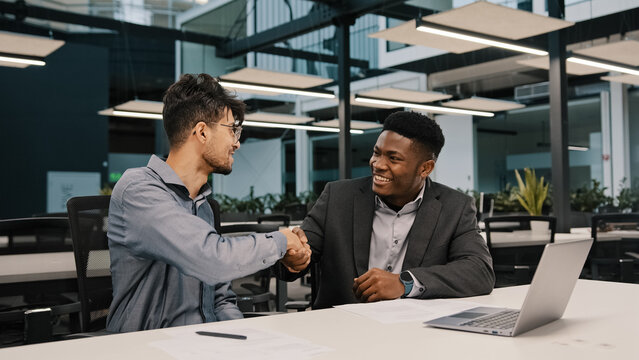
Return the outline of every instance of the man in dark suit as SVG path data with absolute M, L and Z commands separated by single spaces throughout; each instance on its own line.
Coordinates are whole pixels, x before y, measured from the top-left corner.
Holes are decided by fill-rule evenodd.
M 318 291 L 313 308 L 322 308 L 346 303 L 378 301 L 403 297 L 422 298 L 461 297 L 491 293 L 494 283 L 494 276 L 490 254 L 477 226 L 473 198 L 429 179 L 444 142 L 442 131 L 435 121 L 419 113 L 402 111 L 391 114 L 385 121 L 384 128 L 375 145 L 370 161 L 372 177 L 332 182 L 327 184 L 317 202 L 304 221 L 302 226 L 312 250 L 312 263 L 319 263 L 320 273 Z M 289 280 L 299 277 L 303 273 L 293 274 L 281 266 L 275 270 L 279 277 Z

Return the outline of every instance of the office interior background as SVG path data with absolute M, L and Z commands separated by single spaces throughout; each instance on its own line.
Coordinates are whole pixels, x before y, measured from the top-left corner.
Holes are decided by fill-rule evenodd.
M 230 43 L 287 24 L 336 2 L 292 0 L 96 1 L 36 1 L 0 2 L 0 31 L 63 40 L 64 44 L 46 57 L 46 66 L 0 67 L 0 151 L 2 158 L 0 219 L 64 211 L 64 203 L 70 196 L 95 194 L 112 186 L 127 168 L 145 165 L 151 154 L 166 155 L 169 149 L 160 120 L 98 115 L 99 111 L 133 100 L 161 101 L 163 92 L 183 73 L 206 73 L 218 77 L 246 68 L 319 76 L 331 80 L 322 88 L 338 92 L 338 30 L 333 24 L 236 56 L 221 56 L 210 39 L 221 39 Z M 380 6 L 354 18 L 350 30 L 350 89 L 352 94 L 387 88 L 441 92 L 456 100 L 478 97 L 515 102 L 524 107 L 500 112 L 489 118 L 470 115 L 435 115 L 447 139 L 432 179 L 463 191 L 494 193 L 516 183 L 514 170 L 529 167 L 552 183 L 548 70 L 523 64 L 527 56 L 504 50 L 478 50 L 459 55 L 435 48 L 399 43 L 369 36 L 412 19 L 465 6 L 473 1 L 451 0 L 420 0 L 400 2 L 374 2 Z M 636 85 L 603 80 L 602 76 L 615 75 L 604 70 L 586 75 L 567 74 L 569 188 L 592 187 L 595 179 L 610 197 L 639 183 L 639 92 Z M 339 179 L 339 133 L 245 126 L 232 175 L 211 177 L 215 193 L 238 198 L 254 195 L 315 192 L 319 194 L 327 182 Z M 565 0 L 565 19 L 579 27 L 570 38 L 579 40 L 566 46 L 571 50 L 626 40 L 639 40 L 639 1 Z M 309 123 L 338 119 L 338 100 L 289 95 L 238 93 L 250 111 L 310 117 Z M 381 128 L 374 126 L 360 134 L 351 134 L 352 178 L 369 175 L 368 159 Z M 366 107 L 351 100 L 351 119 L 379 125 L 387 115 L 404 107 Z M 489 2 L 542 15 L 549 14 L 545 0 L 491 1 Z M 208 35 L 204 40 L 189 41 L 178 38 L 180 32 Z M 59 11 L 50 13 L 33 11 L 43 8 Z M 19 6 L 30 8 L 25 17 Z

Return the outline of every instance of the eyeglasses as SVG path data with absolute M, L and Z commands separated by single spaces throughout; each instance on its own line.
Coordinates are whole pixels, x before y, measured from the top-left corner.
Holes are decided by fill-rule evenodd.
M 214 125 L 219 125 L 224 127 L 231 128 L 235 138 L 236 142 L 238 142 L 239 141 L 241 136 L 242 130 L 241 122 L 239 120 L 235 120 L 233 124 L 231 125 L 214 122 L 209 123 L 209 124 Z M 197 132 L 193 131 L 193 135 L 197 134 L 195 133 Z
M 234 134 L 236 142 L 238 142 L 240 139 L 242 131 L 242 127 L 243 126 L 239 125 L 239 121 L 237 121 L 232 124 L 232 125 L 217 123 L 212 123 L 215 124 L 226 127 L 231 128 Z

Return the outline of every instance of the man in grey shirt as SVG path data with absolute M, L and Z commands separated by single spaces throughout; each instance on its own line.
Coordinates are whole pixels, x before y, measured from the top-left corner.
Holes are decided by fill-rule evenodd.
M 299 229 L 237 237 L 222 237 L 214 228 L 213 212 L 205 197 L 212 192 L 206 180 L 212 172 L 226 174 L 231 173 L 234 151 L 240 147 L 239 140 L 245 105 L 226 91 L 215 79 L 203 73 L 197 76 L 185 75 L 168 89 L 164 97 L 163 121 L 170 144 L 170 153 L 165 161 L 153 155 L 146 167 L 127 170 L 114 188 L 110 204 L 108 230 L 113 288 L 113 299 L 107 321 L 107 330 L 114 332 L 134 331 L 241 318 L 242 314 L 235 304 L 235 296 L 230 287 L 230 280 L 254 273 L 279 261 L 291 271 L 296 272 L 306 267 L 310 260 L 310 247 L 295 234 Z

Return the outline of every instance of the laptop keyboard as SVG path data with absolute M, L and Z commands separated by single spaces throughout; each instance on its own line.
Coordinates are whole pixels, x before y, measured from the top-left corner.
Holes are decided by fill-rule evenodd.
M 508 329 L 514 327 L 519 314 L 519 310 L 507 310 L 500 312 L 489 315 L 476 320 L 472 320 L 460 325 L 487 328 L 504 329 Z

